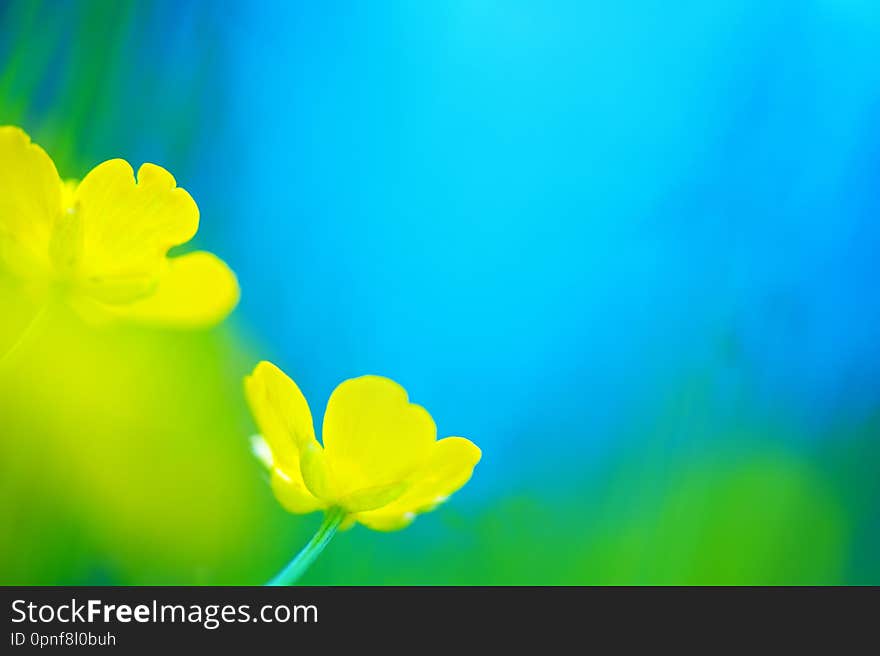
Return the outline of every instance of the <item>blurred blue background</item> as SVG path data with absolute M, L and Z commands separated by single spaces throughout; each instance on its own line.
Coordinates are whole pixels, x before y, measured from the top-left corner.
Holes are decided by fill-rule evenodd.
M 341 538 L 308 576 L 313 583 L 880 583 L 880 386 L 880 309 L 875 266 L 880 236 L 880 8 L 868 0 L 815 0 L 780 2 L 595 2 L 208 3 L 132 2 L 5 3 L 0 54 L 4 59 L 2 122 L 20 123 L 55 156 L 63 175 L 76 177 L 109 156 L 162 163 L 193 194 L 203 212 L 198 244 L 219 253 L 238 272 L 244 295 L 217 355 L 235 379 L 262 357 L 275 361 L 299 383 L 317 416 L 335 385 L 344 378 L 373 372 L 394 378 L 432 412 L 441 433 L 467 435 L 485 452 L 473 480 L 449 505 L 398 535 L 374 535 L 360 528 Z M 196 575 L 188 564 L 142 576 L 122 565 L 110 582 L 260 582 L 316 521 L 274 512 L 249 543 L 257 563 L 250 569 Z M 239 421 L 226 439 L 248 469 L 245 437 L 252 428 L 241 398 L 228 392 Z M 47 581 L 95 580 L 94 567 L 43 576 L 38 562 L 31 576 Z M 252 489 L 254 504 L 272 504 L 268 490 Z M 102 545 L 81 557 L 100 561 Z

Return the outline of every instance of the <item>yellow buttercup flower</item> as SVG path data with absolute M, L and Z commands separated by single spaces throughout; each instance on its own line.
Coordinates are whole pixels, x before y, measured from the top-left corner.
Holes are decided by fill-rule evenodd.
M 236 306 L 240 292 L 234 275 L 222 261 L 206 251 L 168 258 L 168 249 L 189 241 L 197 231 L 200 211 L 191 197 L 166 170 L 153 164 L 141 165 L 136 178 L 130 165 L 122 159 L 109 160 L 92 169 L 81 182 L 62 181 L 51 158 L 18 127 L 0 126 L 0 269 L 13 276 L 32 295 L 40 298 L 61 297 L 87 319 L 120 319 L 184 326 L 210 325 L 223 319 Z
M 295 383 L 273 364 L 263 361 L 245 381 L 246 395 L 256 421 L 268 447 L 274 493 L 284 507 L 295 514 L 320 510 L 335 513 L 340 523 L 358 522 L 372 529 L 386 531 L 404 528 L 419 514 L 432 510 L 467 482 L 481 456 L 480 448 L 464 437 L 447 437 L 438 441 L 434 421 L 423 407 L 409 402 L 406 391 L 392 380 L 377 376 L 365 376 L 344 381 L 332 393 L 324 415 L 322 435 L 323 445 L 317 441 L 308 403 Z

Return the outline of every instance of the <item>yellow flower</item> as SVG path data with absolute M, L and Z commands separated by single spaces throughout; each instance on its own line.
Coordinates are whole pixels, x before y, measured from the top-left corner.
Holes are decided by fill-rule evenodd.
M 317 441 L 309 406 L 296 384 L 273 364 L 263 361 L 245 381 L 247 399 L 270 452 L 273 490 L 280 503 L 291 512 L 300 513 L 341 508 L 348 516 L 347 522 L 357 521 L 375 530 L 396 530 L 407 526 L 418 514 L 432 510 L 467 482 L 481 456 L 480 449 L 466 438 L 448 437 L 437 441 L 434 421 L 425 409 L 409 402 L 406 391 L 392 380 L 377 376 L 365 376 L 344 381 L 331 394 L 324 417 L 322 433 L 323 446 Z
M 236 305 L 240 292 L 234 275 L 222 261 L 206 251 L 168 258 L 168 249 L 189 241 L 197 231 L 200 213 L 194 201 L 164 168 L 151 164 L 143 164 L 136 175 L 126 160 L 110 159 L 91 170 L 80 183 L 62 181 L 51 158 L 18 127 L 0 126 L 0 267 L 19 281 L 32 295 L 47 299 L 52 295 L 61 296 L 85 318 L 101 320 L 116 318 L 147 322 L 191 326 L 208 325 L 222 320 Z

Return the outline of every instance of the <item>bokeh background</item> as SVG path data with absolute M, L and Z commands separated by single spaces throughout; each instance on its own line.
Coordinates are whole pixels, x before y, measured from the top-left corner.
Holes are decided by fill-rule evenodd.
M 378 534 L 359 527 L 337 538 L 303 581 L 310 584 L 408 584 L 743 583 L 880 584 L 880 222 L 880 9 L 873 0 L 663 2 L 659 0 L 485 1 L 350 3 L 8 0 L 0 4 L 0 122 L 21 125 L 53 156 L 64 177 L 79 177 L 110 156 L 165 165 L 199 203 L 203 221 L 195 245 L 218 253 L 238 272 L 244 296 L 232 319 L 214 330 L 186 332 L 133 328 L 95 330 L 60 315 L 1 376 L 0 395 L 0 584 L 260 584 L 276 573 L 316 528 L 319 517 L 287 515 L 275 502 L 247 443 L 255 428 L 242 397 L 241 378 L 259 358 L 272 359 L 296 379 L 319 417 L 334 385 L 348 377 L 373 372 L 397 379 L 434 415 L 441 433 L 470 436 L 485 452 L 472 481 L 450 503 L 400 533 Z M 4 287 L 0 342 L 9 344 L 27 317 Z

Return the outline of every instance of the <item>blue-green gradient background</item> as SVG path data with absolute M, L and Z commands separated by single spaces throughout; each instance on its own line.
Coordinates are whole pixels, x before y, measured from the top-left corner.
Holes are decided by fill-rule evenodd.
M 0 2 L 0 123 L 20 124 L 54 157 L 63 177 L 77 177 L 110 156 L 163 164 L 197 200 L 203 217 L 196 245 L 219 253 L 239 275 L 243 294 L 239 308 L 220 329 L 191 333 L 125 328 L 100 333 L 61 319 L 0 382 L 0 583 L 256 584 L 272 576 L 317 526 L 318 516 L 291 516 L 277 506 L 247 446 L 254 427 L 241 393 L 241 378 L 259 358 L 273 359 L 298 382 L 319 418 L 332 388 L 344 378 L 371 372 L 395 378 L 433 414 L 441 433 L 466 435 L 485 453 L 472 481 L 444 507 L 394 535 L 356 528 L 335 540 L 303 582 L 315 584 L 880 583 L 880 295 L 877 281 L 880 223 L 880 11 L 873 0 L 540 2 L 168 2 Z

